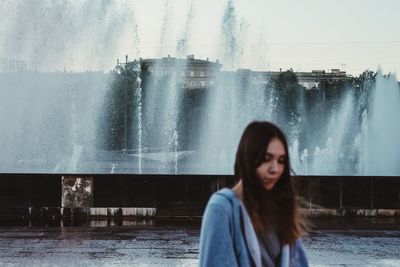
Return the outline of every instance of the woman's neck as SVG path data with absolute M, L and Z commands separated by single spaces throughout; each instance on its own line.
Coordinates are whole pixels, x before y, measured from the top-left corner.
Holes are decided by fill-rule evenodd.
M 240 179 L 238 183 L 232 188 L 233 191 L 239 199 L 243 201 L 243 188 L 242 179 Z

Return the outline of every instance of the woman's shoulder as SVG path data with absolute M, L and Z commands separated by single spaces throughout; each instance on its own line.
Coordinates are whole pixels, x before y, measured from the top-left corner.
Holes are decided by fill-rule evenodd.
M 203 227 L 213 225 L 228 224 L 232 220 L 233 212 L 233 208 L 231 190 L 229 189 L 223 189 L 214 193 L 213 193 L 208 202 L 203 215 L 202 223 Z
M 218 216 L 223 216 L 223 214 L 231 214 L 232 210 L 239 206 L 238 204 L 239 202 L 235 194 L 231 189 L 227 188 L 223 188 L 223 189 L 213 193 L 209 199 L 206 209 L 205 214 L 206 215 L 210 213 L 222 213 Z
M 302 243 L 301 239 L 300 238 L 296 240 L 294 244 L 291 245 L 290 253 L 291 263 L 292 263 L 291 266 L 297 266 L 301 267 L 306 266 L 308 267 L 309 265 L 307 257 L 306 252 Z
M 209 200 L 209 204 L 221 204 L 223 205 L 230 204 L 230 203 L 238 201 L 238 200 L 235 194 L 232 189 L 227 188 L 223 188 L 223 189 L 213 193 Z

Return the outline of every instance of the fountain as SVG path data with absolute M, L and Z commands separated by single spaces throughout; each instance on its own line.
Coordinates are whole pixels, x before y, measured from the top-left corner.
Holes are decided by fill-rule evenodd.
M 172 33 L 173 1 L 166 1 L 155 58 L 141 58 L 138 24 L 135 8 L 127 4 L 90 1 L 72 4 L 61 1 L 33 5 L 25 1 L 17 1 L 14 5 L 3 3 L 3 7 L 9 10 L 2 28 L 0 82 L 0 173 L 109 173 L 160 174 L 232 174 L 236 147 L 244 127 L 253 120 L 269 120 L 279 125 L 288 135 L 293 170 L 300 175 L 398 175 L 400 155 L 400 96 L 399 85 L 395 75 L 383 75 L 379 70 L 375 76 L 364 75 L 360 83 L 355 77 L 345 77 L 339 81 L 316 77 L 314 89 L 300 85 L 301 76 L 290 70 L 271 72 L 241 69 L 241 59 L 247 34 L 247 25 L 236 13 L 234 1 L 229 0 L 220 16 L 220 47 L 215 48 L 221 61 L 196 58 L 191 55 L 193 32 L 198 2 L 190 1 L 181 31 L 172 50 L 168 46 L 168 39 Z M 135 59 L 114 65 L 115 59 L 119 58 L 117 51 L 133 52 Z M 23 19 L 27 12 L 32 12 L 33 26 Z M 53 24 L 55 18 L 60 18 L 58 26 Z M 317 75 L 332 77 L 326 72 Z M 109 72 L 95 71 L 115 68 Z
M 365 154 L 365 159 L 363 174 L 376 175 L 397 175 L 400 171 L 399 161 L 400 155 L 400 144 L 399 140 L 400 132 L 400 93 L 398 84 L 395 76 L 384 77 L 380 71 L 378 71 L 376 82 L 376 86 L 372 94 L 372 100 L 370 104 L 369 112 L 365 114 L 366 118 L 364 129 L 365 131 L 363 137 L 365 139 L 363 143 L 360 147 L 360 154 Z

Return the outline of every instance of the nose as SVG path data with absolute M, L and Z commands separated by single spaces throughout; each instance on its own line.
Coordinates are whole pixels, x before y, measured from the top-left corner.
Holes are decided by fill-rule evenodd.
M 269 170 L 270 173 L 276 173 L 278 170 L 278 162 L 276 160 L 272 160 L 271 163 Z

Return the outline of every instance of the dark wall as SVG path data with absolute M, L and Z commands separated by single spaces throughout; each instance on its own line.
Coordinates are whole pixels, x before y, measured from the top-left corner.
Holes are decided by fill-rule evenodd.
M 302 176 L 297 178 L 299 183 L 299 190 L 306 203 L 311 203 L 312 208 L 347 208 L 370 209 L 400 209 L 400 177 L 373 177 L 365 176 L 361 177 L 355 176 L 346 177 L 330 176 L 318 177 Z
M 94 207 L 155 207 L 162 209 L 167 209 L 173 207 L 191 207 L 200 209 L 204 208 L 212 192 L 233 183 L 233 176 L 193 175 L 93 175 L 94 183 L 93 197 L 94 201 Z M 319 208 L 400 209 L 400 177 L 358 177 L 352 176 L 348 177 L 328 176 L 301 176 L 293 178 L 298 182 L 298 188 L 304 200 L 307 208 Z M 0 207 L 61 207 L 61 175 L 43 174 L 0 174 Z
M 0 207 L 57 207 L 61 206 L 61 176 L 57 175 L 29 174 L 0 174 Z
M 216 187 L 215 182 L 217 180 L 221 181 L 225 186 L 227 180 L 232 180 L 232 177 L 196 175 L 185 176 L 163 175 L 98 175 L 94 177 L 94 207 L 157 207 L 159 208 L 177 206 L 204 207 L 209 197 Z

